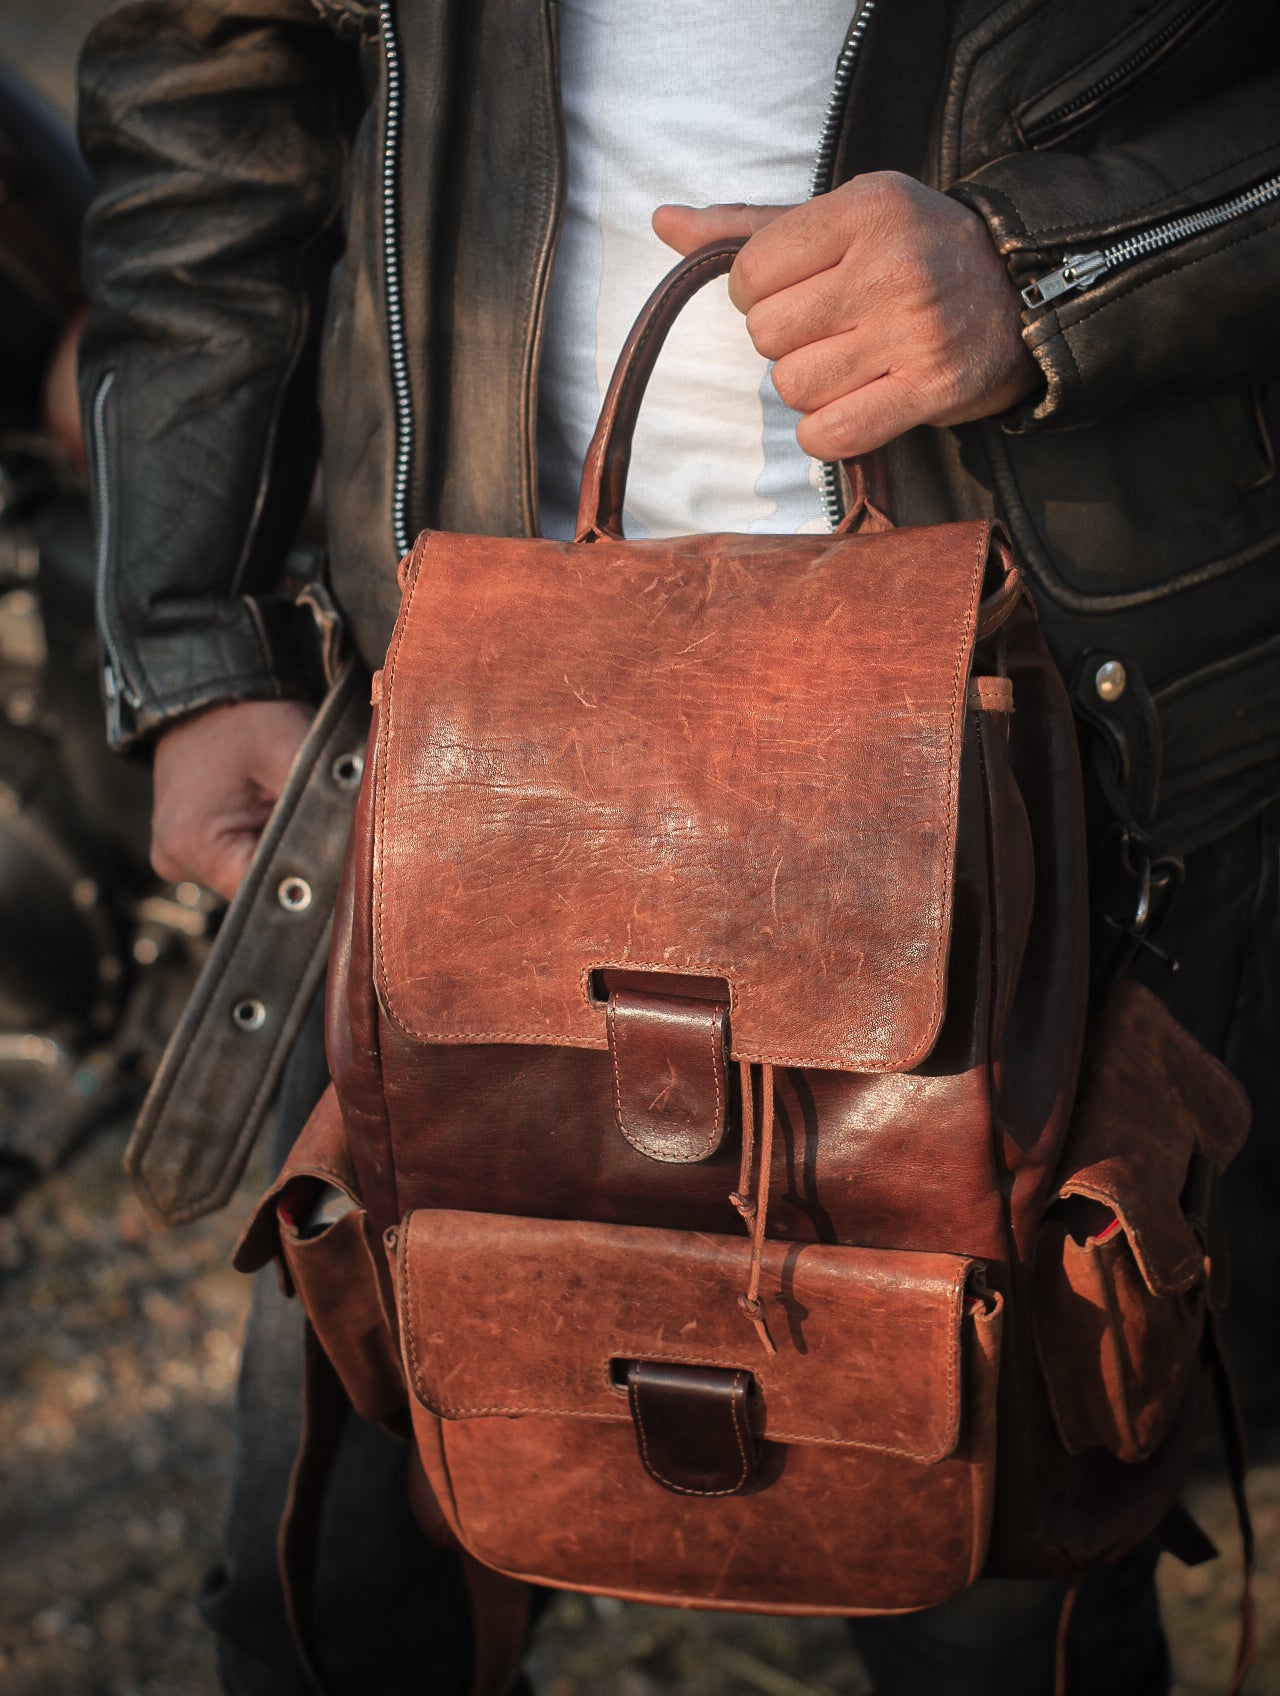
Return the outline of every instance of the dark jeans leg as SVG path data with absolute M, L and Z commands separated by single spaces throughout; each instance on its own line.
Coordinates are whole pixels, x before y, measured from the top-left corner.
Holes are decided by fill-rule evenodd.
M 915 1614 L 851 1621 L 851 1632 L 879 1696 L 1053 1696 L 1057 1628 L 1065 1589 L 1058 1582 L 983 1580 L 949 1603 Z M 1092 1696 L 1168 1696 L 1171 1674 L 1153 1578 L 1158 1551 L 1151 1547 L 1085 1577 L 1074 1608 L 1069 1638 L 1073 1687 Z
M 327 1497 L 317 1576 L 315 1644 L 336 1696 L 466 1696 L 471 1666 L 470 1609 L 459 1563 L 420 1533 L 408 1510 L 404 1479 L 405 1447 L 350 1414 Z M 200 1598 L 201 1613 L 218 1638 L 219 1669 L 227 1696 L 312 1696 L 293 1649 L 276 1566 L 276 1536 L 301 1427 L 301 1309 L 281 1294 L 273 1268 L 256 1278 L 236 1404 L 234 1464 L 219 1561 L 207 1576 Z M 279 1164 L 328 1081 L 323 1048 L 322 1004 L 318 1001 L 289 1062 L 283 1085 L 274 1151 Z

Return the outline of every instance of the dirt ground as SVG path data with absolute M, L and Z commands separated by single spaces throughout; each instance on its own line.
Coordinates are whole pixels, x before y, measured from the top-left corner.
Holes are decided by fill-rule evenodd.
M 3 1696 L 217 1696 L 209 1648 L 191 1598 L 212 1555 L 230 1444 L 230 1404 L 247 1287 L 228 1265 L 227 1254 L 261 1173 L 254 1173 L 228 1213 L 175 1233 L 156 1235 L 148 1228 L 121 1172 L 122 1132 L 105 1135 L 66 1173 L 27 1196 L 12 1221 L 0 1223 L 0 1687 Z M 539 1696 L 731 1696 L 864 1696 L 868 1684 L 839 1623 L 717 1618 L 563 1597 L 544 1621 L 531 1658 Z M 1162 1580 L 1179 1673 L 1178 1696 L 1215 1696 L 1227 1686 L 1238 1588 L 1237 1547 L 1225 1489 L 1209 1481 L 1195 1488 L 1194 1508 L 1226 1552 L 1222 1560 L 1189 1573 L 1166 1560 Z M 1263 1550 L 1258 1595 L 1263 1643 L 1249 1696 L 1280 1696 L 1280 1462 L 1258 1468 L 1252 1490 Z

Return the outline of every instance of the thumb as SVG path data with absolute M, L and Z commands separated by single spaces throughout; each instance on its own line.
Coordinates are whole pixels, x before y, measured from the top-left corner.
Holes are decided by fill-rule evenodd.
M 667 203 L 658 207 L 652 217 L 652 227 L 661 240 L 680 254 L 686 256 L 707 243 L 737 237 L 748 237 L 786 212 L 789 207 L 723 204 L 700 208 Z

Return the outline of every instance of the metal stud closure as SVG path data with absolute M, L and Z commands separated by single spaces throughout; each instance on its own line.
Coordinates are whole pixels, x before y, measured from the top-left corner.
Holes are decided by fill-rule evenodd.
M 1124 666 L 1119 660 L 1108 660 L 1100 666 L 1095 676 L 1095 686 L 1098 696 L 1104 701 L 1110 703 L 1119 699 L 1123 694 L 1127 685 L 1127 674 Z
M 358 751 L 352 751 L 339 755 L 332 763 L 331 774 L 334 781 L 341 789 L 352 789 L 360 783 L 363 767 L 363 754 Z
M 237 1028 L 247 1032 L 252 1032 L 262 1028 L 266 1020 L 266 1007 L 262 1001 L 253 997 L 243 997 L 233 1005 L 231 1017 Z
M 289 913 L 299 913 L 305 911 L 310 905 L 313 899 L 311 886 L 306 880 L 295 875 L 284 878 L 278 887 L 277 896 L 280 905 Z

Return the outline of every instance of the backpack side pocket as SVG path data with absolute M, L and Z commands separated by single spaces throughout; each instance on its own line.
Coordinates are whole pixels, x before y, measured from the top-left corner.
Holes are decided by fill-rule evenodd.
M 1137 1463 L 1153 1454 L 1168 1433 L 1193 1379 L 1209 1295 L 1204 1200 L 1212 1175 L 1221 1172 L 1238 1151 L 1249 1125 L 1249 1103 L 1236 1079 L 1181 1027 L 1158 999 L 1139 984 L 1124 982 L 1113 992 L 1094 1029 L 1082 1073 L 1081 1092 L 1062 1164 L 1036 1243 L 1032 1277 L 1036 1346 L 1060 1438 L 1070 1454 L 1100 1446 L 1124 1462 Z
M 380 1245 L 373 1241 L 367 1213 L 361 1203 L 347 1152 L 341 1110 L 331 1085 L 307 1122 L 275 1184 L 260 1201 L 234 1252 L 233 1261 L 238 1271 L 253 1272 L 277 1258 L 286 1292 L 296 1293 L 358 1416 L 372 1423 L 391 1423 L 405 1410 L 407 1399 L 393 1326 L 383 1302 L 379 1273 Z

